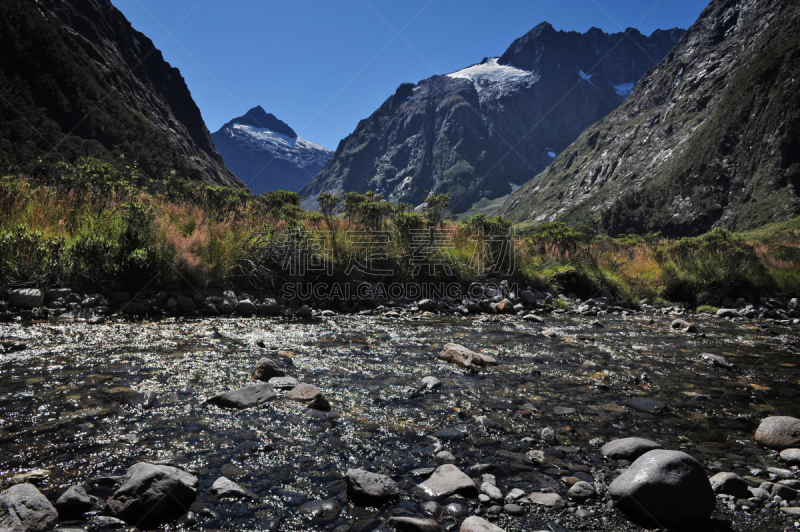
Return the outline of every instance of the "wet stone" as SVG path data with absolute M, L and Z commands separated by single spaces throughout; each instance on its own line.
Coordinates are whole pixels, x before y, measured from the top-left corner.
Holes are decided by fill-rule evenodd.
M 249 408 L 261 405 L 278 397 L 271 385 L 267 383 L 259 383 L 234 390 L 212 397 L 205 402 L 222 408 L 243 409 Z
M 332 499 L 330 500 L 312 501 L 300 505 L 297 510 L 299 514 L 309 517 L 314 520 L 321 521 L 326 521 L 331 520 L 338 516 L 340 511 L 340 507 L 337 501 Z
M 800 449 L 796 448 L 789 448 L 781 451 L 780 456 L 781 460 L 785 462 L 789 465 L 800 465 Z
M 532 504 L 557 509 L 563 508 L 566 504 L 563 498 L 557 493 L 548 493 L 534 492 L 529 495 L 529 499 Z
M 596 491 L 593 485 L 585 481 L 578 481 L 571 486 L 567 494 L 569 499 L 581 502 L 596 496 Z
M 633 461 L 645 453 L 649 451 L 662 448 L 660 444 L 646 439 L 635 437 L 630 437 L 611 441 L 602 446 L 600 450 L 608 458 L 614 460 L 625 459 L 623 460 Z
M 471 516 L 463 522 L 460 528 L 460 532 L 505 532 L 505 530 L 478 516 Z
M 308 408 L 325 411 L 331 410 L 331 406 L 327 399 L 317 387 L 311 384 L 304 383 L 300 383 L 286 394 L 287 399 L 302 403 Z
M 245 488 L 225 477 L 219 477 L 210 488 L 209 491 L 221 499 L 257 499 L 258 497 L 251 491 Z
M 476 368 L 497 365 L 496 359 L 488 355 L 478 353 L 458 344 L 448 343 L 438 355 L 438 359 L 466 368 Z
M 400 490 L 396 482 L 387 476 L 358 469 L 351 469 L 346 472 L 347 493 L 348 497 L 356 504 L 364 506 L 380 506 L 393 499 L 399 495 Z
M 274 377 L 270 378 L 268 382 L 276 389 L 281 390 L 290 390 L 297 386 L 297 380 L 293 377 L 284 377 Z
M 441 529 L 439 524 L 436 520 L 428 518 L 404 517 L 392 517 L 388 519 L 386 524 L 390 528 L 399 532 L 440 532 Z
M 420 381 L 420 388 L 431 390 L 436 389 L 442 386 L 442 381 L 434 376 L 425 376 Z
M 93 501 L 82 486 L 78 485 L 72 485 L 65 492 L 60 495 L 54 505 L 58 512 L 59 516 L 63 519 L 80 516 L 83 513 L 92 510 L 95 505 Z
M 30 484 L 23 483 L 15 485 L 5 490 L 0 493 L 0 529 L 4 532 L 43 532 L 51 530 L 58 521 L 58 513 L 45 496 L 40 493 L 36 487 Z
M 285 373 L 283 369 L 279 368 L 273 360 L 266 358 L 260 358 L 257 362 L 253 371 L 252 378 L 254 380 L 266 382 L 275 377 L 284 377 Z
M 524 515 L 525 511 L 523 507 L 517 504 L 510 503 L 503 505 L 503 509 L 506 514 L 513 516 L 519 516 Z
M 800 419 L 786 416 L 772 416 L 762 420 L 755 434 L 755 441 L 760 444 L 771 448 L 780 450 L 800 446 Z
M 661 412 L 667 409 L 666 404 L 658 400 L 647 398 L 634 398 L 627 401 L 627 404 L 636 410 L 647 413 L 656 413 Z
M 455 466 L 451 464 L 446 464 L 437 468 L 428 480 L 427 480 L 414 489 L 419 492 L 422 496 L 426 496 L 438 498 L 455 494 L 459 494 L 468 497 L 477 497 L 478 491 L 472 479 Z

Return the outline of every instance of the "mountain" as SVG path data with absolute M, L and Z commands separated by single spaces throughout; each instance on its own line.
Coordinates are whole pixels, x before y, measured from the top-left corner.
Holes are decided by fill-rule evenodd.
M 233 119 L 226 124 L 211 136 L 217 149 L 223 157 L 228 168 L 256 194 L 274 190 L 298 191 L 305 185 L 319 172 L 332 156 L 331 151 L 301 138 L 286 124 L 271 114 L 266 113 L 262 107 L 258 106 L 250 110 L 243 116 Z
M 659 231 L 667 235 L 696 235 L 717 227 L 739 230 L 800 216 L 800 32 L 800 4 L 795 0 L 714 0 L 665 59 L 642 79 L 622 106 L 586 131 L 554 161 L 549 168 L 514 193 L 505 203 L 503 213 L 516 222 L 537 223 L 557 219 L 572 223 L 595 222 L 611 234 Z
M 324 169 L 301 192 L 308 207 L 320 192 L 374 191 L 392 200 L 420 205 L 429 191 L 450 194 L 454 212 L 465 212 L 477 203 L 506 195 L 541 171 L 588 126 L 618 107 L 644 72 L 662 60 L 682 34 L 684 30 L 655 31 L 649 38 L 632 29 L 609 35 L 594 27 L 585 34 L 557 31 L 544 22 L 513 43 L 500 58 L 486 58 L 480 63 L 451 74 L 434 76 L 415 84 L 404 84 L 368 118 L 360 122 L 355 131 L 342 141 Z
M 226 168 L 220 155 L 216 152 L 200 113 L 179 71 L 168 64 L 150 39 L 133 29 L 123 15 L 107 0 L 3 0 L 0 4 L 0 166 L 4 171 L 44 172 L 60 161 L 71 162 L 82 156 L 94 156 L 125 165 L 137 163 L 141 172 L 154 179 L 166 178 L 173 170 L 180 176 L 208 182 L 241 187 L 241 182 Z

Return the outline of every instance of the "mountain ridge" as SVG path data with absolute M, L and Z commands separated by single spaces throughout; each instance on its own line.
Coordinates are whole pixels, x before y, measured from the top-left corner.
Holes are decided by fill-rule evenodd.
M 588 129 L 544 171 L 509 197 L 501 212 L 517 223 L 535 224 L 553 220 L 596 224 L 610 234 L 660 231 L 670 236 L 697 235 L 718 226 L 740 231 L 800 215 L 800 66 L 800 40 L 791 29 L 800 23 L 800 7 L 787 0 L 714 0 L 663 61 L 643 78 L 622 106 Z
M 419 205 L 431 193 L 448 193 L 451 197 L 454 212 L 463 212 L 484 198 L 499 198 L 526 182 L 550 164 L 552 157 L 567 146 L 587 127 L 618 106 L 624 97 L 603 72 L 594 73 L 591 67 L 618 60 L 627 54 L 626 64 L 616 70 L 621 75 L 628 73 L 625 83 L 632 84 L 643 65 L 655 64 L 634 40 L 622 34 L 583 34 L 549 31 L 553 26 L 540 24 L 525 36 L 514 41 L 505 58 L 486 58 L 482 62 L 449 74 L 437 75 L 414 84 L 404 83 L 369 117 L 359 122 L 354 132 L 340 142 L 332 158 L 315 178 L 301 190 L 305 206 L 313 207 L 316 196 L 325 191 L 334 193 L 375 191 L 392 200 Z M 542 60 L 542 52 L 569 48 L 577 57 L 583 49 L 582 63 Z M 671 43 L 654 43 L 661 57 L 669 51 Z M 658 36 L 676 39 L 682 30 L 674 30 Z M 525 70 L 510 62 L 513 57 L 524 63 Z M 583 41 L 594 43 L 594 48 L 580 47 Z

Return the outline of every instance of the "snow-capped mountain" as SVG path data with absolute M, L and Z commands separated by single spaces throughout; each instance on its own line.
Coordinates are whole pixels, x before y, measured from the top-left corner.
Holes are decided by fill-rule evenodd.
M 298 191 L 312 179 L 324 166 L 333 154 L 330 150 L 301 138 L 285 123 L 257 106 L 242 116 L 231 120 L 212 136 L 216 149 L 222 156 L 228 168 L 256 194 L 274 190 Z
M 326 167 L 301 192 L 306 206 L 311 207 L 320 192 L 375 191 L 392 200 L 420 205 L 430 191 L 450 194 L 454 213 L 459 213 L 484 206 L 488 200 L 500 199 L 541 171 L 586 128 L 620 105 L 644 73 L 658 63 L 679 39 L 684 30 L 658 30 L 648 37 L 631 28 L 622 33 L 608 34 L 594 27 L 586 33 L 558 31 L 544 22 L 514 42 L 502 56 L 484 59 L 481 63 L 447 74 L 434 76 L 415 84 L 404 84 L 368 118 L 361 121 L 355 131 L 342 141 Z

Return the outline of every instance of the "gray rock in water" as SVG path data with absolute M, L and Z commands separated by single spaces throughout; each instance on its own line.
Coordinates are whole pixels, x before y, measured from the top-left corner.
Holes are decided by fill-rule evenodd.
M 387 526 L 399 532 L 440 532 L 441 529 L 439 524 L 436 520 L 428 518 L 404 517 L 391 517 L 386 522 Z
M 800 446 L 800 419 L 786 416 L 772 416 L 762 420 L 755 434 L 755 441 L 760 444 L 778 450 Z
M 489 482 L 483 482 L 480 487 L 480 491 L 491 499 L 497 501 L 502 500 L 503 498 L 502 491 L 493 484 Z
M 134 465 L 127 470 L 120 488 L 107 500 L 111 515 L 143 528 L 156 526 L 173 521 L 187 512 L 190 506 L 195 500 L 199 482 L 197 477 L 174 467 L 141 462 Z
M 477 497 L 478 491 L 472 479 L 455 466 L 451 464 L 446 464 L 438 467 L 430 477 L 416 488 L 417 492 L 425 496 L 437 498 L 457 494 L 472 498 Z
M 41 290 L 32 288 L 27 288 L 23 289 L 17 289 L 9 291 L 9 300 L 12 305 L 25 309 L 31 309 L 41 307 L 44 302 L 44 294 Z
M 331 407 L 327 399 L 317 387 L 311 384 L 301 383 L 288 392 L 285 397 L 291 400 L 304 403 L 306 407 L 324 411 L 330 411 Z
M 272 360 L 267 358 L 260 358 L 257 362 L 253 371 L 252 378 L 259 381 L 267 382 L 274 377 L 281 377 L 285 376 L 284 370 L 278 367 L 276 363 Z
M 734 366 L 723 357 L 722 356 L 710 353 L 701 353 L 699 356 L 700 361 L 708 364 L 727 369 L 732 369 Z
M 631 437 L 611 441 L 602 446 L 600 450 L 607 457 L 613 460 L 617 460 L 622 459 L 630 461 L 634 461 L 642 455 L 652 450 L 660 449 L 663 447 L 655 442 L 643 438 Z
M 550 493 L 534 492 L 529 495 L 529 499 L 532 504 L 557 509 L 563 508 L 566 504 L 563 498 L 557 493 Z
M 302 504 L 298 508 L 298 513 L 308 516 L 317 521 L 328 521 L 333 519 L 339 515 L 340 507 L 336 500 L 331 499 L 329 500 L 313 501 Z
M 295 313 L 295 317 L 300 318 L 308 318 L 312 317 L 313 313 L 312 309 L 307 305 L 304 305 L 298 309 Z
M 251 316 L 257 313 L 258 309 L 254 303 L 248 299 L 245 299 L 238 302 L 234 307 L 234 311 L 244 316 Z
M 456 457 L 449 451 L 444 450 L 435 454 L 435 457 L 438 462 L 450 463 L 454 463 L 456 461 Z
M 281 390 L 290 390 L 297 386 L 297 380 L 293 377 L 288 377 L 284 376 L 282 377 L 274 377 L 269 379 L 269 383 L 275 388 Z
M 229 498 L 236 499 L 258 499 L 258 496 L 251 491 L 223 476 L 217 479 L 210 488 L 209 491 L 221 499 Z
M 431 390 L 436 389 L 442 386 L 442 381 L 434 376 L 424 376 L 420 381 L 420 387 L 426 389 Z
M 143 394 L 141 402 L 143 409 L 147 410 L 152 408 L 156 404 L 157 400 L 157 395 L 155 391 L 151 390 L 146 390 Z
M 271 385 L 267 383 L 259 383 L 226 392 L 208 399 L 207 403 L 223 408 L 245 409 L 263 404 L 278 397 Z
M 780 458 L 789 465 L 800 465 L 800 449 L 794 448 L 784 449 L 780 454 Z
M 596 496 L 596 491 L 593 485 L 586 481 L 579 481 L 571 486 L 567 493 L 568 498 L 577 501 L 581 502 Z
M 58 521 L 58 514 L 56 510 L 46 497 L 40 493 L 36 487 L 31 484 L 16 484 L 0 493 L 0 529 L 4 532 L 43 532 L 48 531 L 55 527 Z
M 472 351 L 465 347 L 454 343 L 448 343 L 438 355 L 438 359 L 466 368 L 475 367 L 480 367 L 493 365 L 497 365 L 497 360 L 493 357 Z
M 679 319 L 675 319 L 671 324 L 671 328 L 674 330 L 679 330 L 685 333 L 696 333 L 697 331 L 696 326 L 684 320 Z
M 461 526 L 460 532 L 505 532 L 505 530 L 478 516 L 471 516 L 464 521 Z
M 639 412 L 654 413 L 660 412 L 667 409 L 666 403 L 654 399 L 639 397 L 628 400 L 627 404 L 636 410 L 641 411 Z
M 716 315 L 720 317 L 726 317 L 733 318 L 741 316 L 740 312 L 736 309 L 730 308 L 721 308 L 717 310 Z
M 417 306 L 419 310 L 426 311 L 432 311 L 437 310 L 438 306 L 437 302 L 431 299 L 424 299 L 417 302 Z
M 358 505 L 365 506 L 381 506 L 399 495 L 400 490 L 396 482 L 387 476 L 374 473 L 359 469 L 351 469 L 346 472 L 347 494 L 351 501 Z
M 722 494 L 735 496 L 738 499 L 742 499 L 749 498 L 749 487 L 746 481 L 736 474 L 731 472 L 720 472 L 713 476 L 709 480 L 715 494 Z
M 533 314 L 528 314 L 522 317 L 523 320 L 538 323 L 544 323 L 543 319 L 537 315 Z
M 514 516 L 519 516 L 524 515 L 525 511 L 523 507 L 517 504 L 510 503 L 503 506 L 503 511 L 509 515 Z
M 81 485 L 73 485 L 68 488 L 57 500 L 54 505 L 58 512 L 59 516 L 63 519 L 67 519 L 71 517 L 77 517 L 84 513 L 93 509 L 95 505 L 94 502 Z
M 661 450 L 653 450 L 642 455 L 609 486 L 608 493 L 620 509 L 644 520 L 668 523 L 683 521 L 695 521 L 708 519 L 716 507 L 716 499 L 710 483 L 700 463 L 688 454 L 679 451 Z

